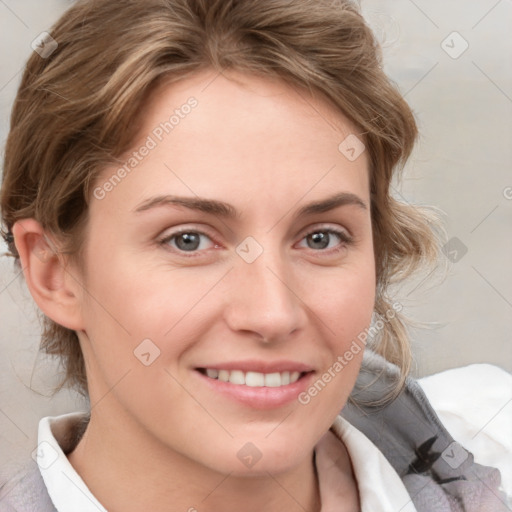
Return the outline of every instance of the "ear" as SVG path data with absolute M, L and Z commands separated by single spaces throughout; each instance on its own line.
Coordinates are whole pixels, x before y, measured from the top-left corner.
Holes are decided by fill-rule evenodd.
M 37 304 L 44 314 L 55 322 L 65 327 L 76 331 L 84 328 L 81 313 L 81 287 L 78 280 L 71 273 L 70 269 L 66 268 L 66 260 L 49 238 L 40 224 L 35 219 L 22 219 L 14 224 L 12 231 L 27 285 L 32 296 Z

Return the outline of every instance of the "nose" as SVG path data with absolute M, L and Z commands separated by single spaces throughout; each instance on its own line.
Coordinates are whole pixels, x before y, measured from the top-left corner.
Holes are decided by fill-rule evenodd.
M 231 329 L 237 332 L 249 333 L 259 341 L 266 343 L 275 343 L 286 339 L 305 325 L 307 318 L 304 302 L 298 293 L 292 270 L 278 257 L 270 257 L 270 251 L 265 251 L 254 262 L 248 263 L 242 260 L 237 261 L 234 268 L 231 272 L 230 290 L 226 297 L 227 301 L 225 307 L 225 319 Z

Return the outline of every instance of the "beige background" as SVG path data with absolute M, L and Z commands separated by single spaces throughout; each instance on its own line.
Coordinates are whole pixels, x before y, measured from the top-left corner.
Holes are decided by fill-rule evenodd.
M 509 34 L 512 21 L 512 0 L 451 1 L 435 0 L 362 0 L 363 11 L 384 45 L 385 68 L 414 109 L 422 135 L 413 157 L 407 166 L 403 183 L 395 187 L 395 193 L 408 202 L 436 205 L 445 212 L 446 230 L 451 242 L 446 252 L 453 261 L 448 261 L 449 273 L 444 281 L 419 279 L 401 291 L 399 298 L 410 316 L 428 324 L 427 328 L 415 328 L 411 333 L 416 362 L 414 370 L 416 376 L 428 375 L 445 369 L 481 362 L 492 363 L 512 372 L 512 348 L 510 332 L 512 316 L 512 171 L 512 40 Z M 0 450 L 2 466 L 20 453 L 29 453 L 35 447 L 37 422 L 42 416 L 63 413 L 84 405 L 71 393 L 64 392 L 51 399 L 50 391 L 59 367 L 37 354 L 38 336 L 37 317 L 28 294 L 10 259 L 0 256 Z M 24 63 L 31 51 L 30 43 L 42 30 L 47 30 L 71 2 L 60 0 L 0 0 L 0 143 L 3 152 L 10 110 Z

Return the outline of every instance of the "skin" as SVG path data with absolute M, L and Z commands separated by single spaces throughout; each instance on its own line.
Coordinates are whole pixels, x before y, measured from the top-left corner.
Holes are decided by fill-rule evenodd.
M 54 320 L 77 331 L 86 363 L 91 405 L 91 423 L 69 460 L 101 503 L 112 511 L 171 510 L 227 511 L 321 510 L 313 459 L 314 449 L 345 403 L 359 373 L 362 351 L 306 406 L 295 399 L 282 406 L 264 410 L 243 404 L 210 389 L 195 369 L 227 361 L 255 360 L 269 362 L 283 359 L 311 365 L 314 382 L 345 352 L 359 333 L 369 326 L 376 296 L 367 153 L 350 162 L 337 148 L 341 141 L 357 130 L 325 101 L 268 78 L 205 71 L 173 84 L 159 86 L 144 110 L 140 132 L 129 153 L 141 145 L 156 127 L 193 95 L 199 103 L 104 199 L 91 198 L 82 263 L 78 265 L 51 251 L 37 222 L 29 218 L 15 224 L 14 232 L 28 284 L 41 309 Z M 233 219 L 168 205 L 135 212 L 146 200 L 164 194 L 215 199 L 232 204 L 241 214 Z M 305 204 L 327 198 L 340 191 L 357 195 L 367 208 L 352 204 L 300 218 L 295 213 Z M 161 241 L 181 229 L 204 234 L 192 258 L 175 239 Z M 345 450 L 346 509 L 358 510 L 358 496 L 348 454 Z M 350 245 L 331 234 L 328 248 L 319 248 L 306 235 L 325 232 L 327 228 L 342 230 L 352 237 Z M 254 262 L 248 264 L 235 250 L 250 235 L 264 250 Z M 161 355 L 146 367 L 133 353 L 145 338 L 158 347 Z M 236 453 L 248 442 L 256 446 L 262 458 L 251 468 L 243 464 Z M 101 187 L 118 167 L 106 168 L 96 185 Z

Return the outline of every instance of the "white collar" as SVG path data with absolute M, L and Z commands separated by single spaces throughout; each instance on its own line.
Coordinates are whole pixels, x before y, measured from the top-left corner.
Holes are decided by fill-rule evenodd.
M 359 491 L 361 512 L 417 512 L 409 494 L 400 477 L 379 449 L 360 431 L 348 422 L 345 418 L 338 416 L 330 429 L 344 444 L 350 456 L 355 477 Z M 321 512 L 335 512 L 336 508 L 326 508 L 322 507 Z
M 399 476 L 376 446 L 362 433 L 338 415 L 328 435 L 332 432 L 344 443 L 350 456 L 360 495 L 361 512 L 417 512 L 407 491 Z M 40 420 L 38 434 L 38 443 L 37 462 L 49 495 L 58 512 L 107 512 L 91 492 L 70 463 L 61 447 L 63 438 L 70 431 L 73 424 L 84 418 L 85 413 L 71 413 L 56 417 L 46 417 Z M 338 501 L 335 491 L 331 489 L 320 512 L 335 512 Z M 316 458 L 321 457 L 325 460 L 333 458 L 331 466 L 335 464 L 336 458 L 335 454 L 322 450 L 319 442 Z M 321 472 L 318 479 L 322 482 Z
M 38 432 L 37 462 L 49 495 L 58 512 L 108 512 L 93 495 L 71 464 L 61 448 L 62 438 L 70 429 L 72 424 L 84 417 L 85 413 L 72 413 L 55 417 L 46 417 L 40 420 Z

